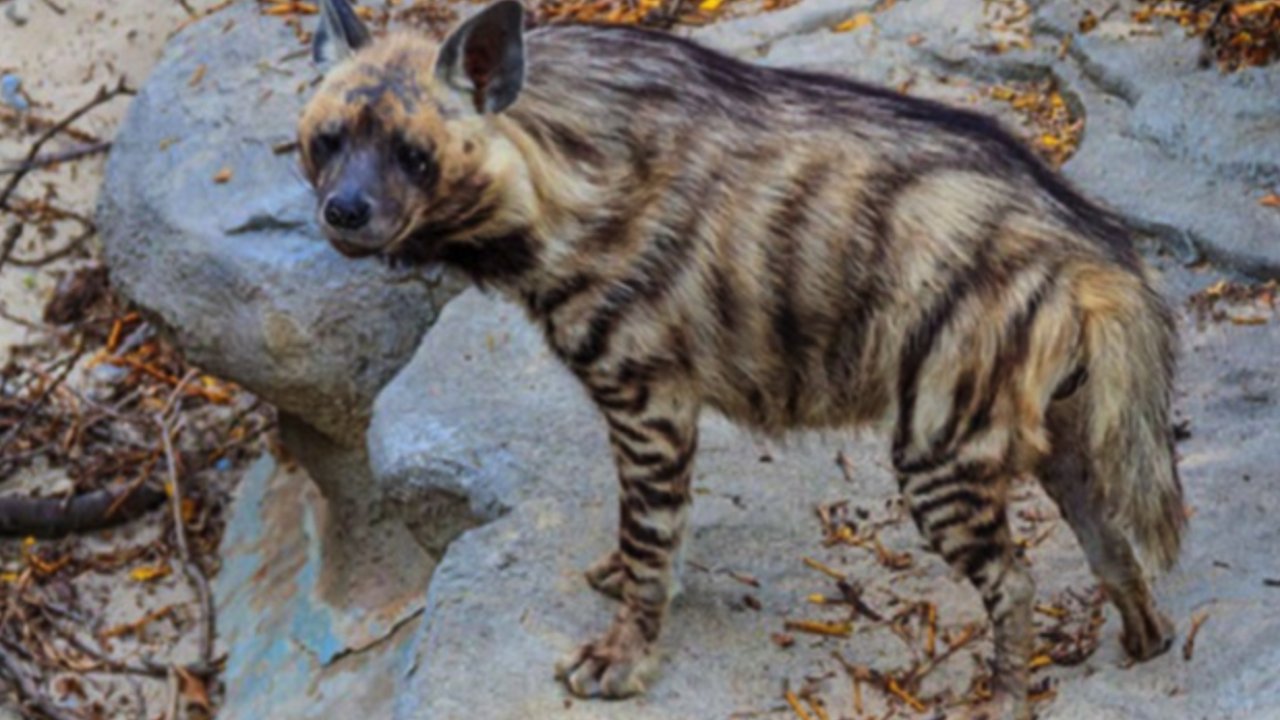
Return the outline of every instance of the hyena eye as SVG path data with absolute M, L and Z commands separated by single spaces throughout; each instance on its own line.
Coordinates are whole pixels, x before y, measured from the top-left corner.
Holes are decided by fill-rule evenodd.
M 396 142 L 396 161 L 407 174 L 419 182 L 425 183 L 434 179 L 436 169 L 434 160 L 430 153 L 418 146 L 407 141 L 401 140 Z
M 332 131 L 318 133 L 311 141 L 310 152 L 313 162 L 317 168 L 323 167 L 341 150 L 343 143 L 343 137 L 341 133 Z

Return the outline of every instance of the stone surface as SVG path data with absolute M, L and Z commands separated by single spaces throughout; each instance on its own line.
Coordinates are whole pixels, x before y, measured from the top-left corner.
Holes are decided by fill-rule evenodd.
M 114 285 L 165 322 L 191 360 L 210 371 L 233 380 L 342 443 L 360 445 L 373 396 L 409 358 L 449 291 L 433 290 L 422 280 L 395 277 L 375 261 L 351 262 L 330 249 L 313 224 L 314 198 L 298 169 L 296 152 L 278 153 L 272 149 L 294 140 L 296 120 L 316 71 L 289 28 L 277 18 L 262 16 L 253 3 L 238 3 L 208 20 L 196 23 L 177 35 L 132 104 L 114 144 L 100 199 L 99 223 Z M 190 82 L 199 67 L 207 68 L 194 88 Z M 214 177 L 225 168 L 232 176 L 221 184 Z
M 1089 195 L 1106 203 L 1185 258 L 1203 256 L 1226 268 L 1258 277 L 1280 277 L 1280 213 L 1257 202 L 1280 183 L 1280 73 L 1274 68 L 1255 68 L 1228 75 L 1198 67 L 1200 45 L 1173 22 L 1138 25 L 1110 0 L 1035 0 L 1030 15 L 1013 24 L 1026 29 L 1022 35 L 992 27 L 999 4 L 945 0 L 915 0 L 898 3 L 874 15 L 874 25 L 851 32 L 833 33 L 829 29 L 841 19 L 866 10 L 873 3 L 832 4 L 811 0 L 781 11 L 742 18 L 689 32 L 692 37 L 755 62 L 829 71 L 895 87 L 909 79 L 912 93 L 960 104 L 973 104 L 1013 124 L 1006 105 L 976 103 L 979 88 L 1004 81 L 1054 78 L 1064 95 L 1083 109 L 1086 121 L 1082 145 L 1063 171 Z M 1030 37 L 1032 48 L 993 53 L 983 48 L 1019 37 Z M 1092 33 L 1080 34 L 1075 28 L 1086 9 L 1106 18 Z M 1068 52 L 1062 57 L 1062 41 L 1069 36 Z
M 811 556 L 858 579 L 873 606 L 891 615 L 899 598 L 935 600 L 944 631 L 983 618 L 975 594 L 928 551 L 898 509 L 880 440 L 838 435 L 769 448 L 712 417 L 704 421 L 689 561 L 663 646 L 667 663 L 648 696 L 618 704 L 571 701 L 551 676 L 553 660 L 607 625 L 612 605 L 586 588 L 580 571 L 612 545 L 616 495 L 603 424 L 572 377 L 555 363 L 517 308 L 471 290 L 452 301 L 421 345 L 417 342 L 451 287 L 435 297 L 417 281 L 396 283 L 376 265 L 339 260 L 310 228 L 310 196 L 272 144 L 290 139 L 301 86 L 313 76 L 283 26 L 259 18 L 248 3 L 180 34 L 135 106 L 115 151 L 102 207 L 107 249 L 118 284 L 168 323 L 195 360 L 250 387 L 283 408 L 283 433 L 307 473 L 262 465 L 245 480 L 224 548 L 226 567 L 218 580 L 219 626 L 230 653 L 225 717 L 426 719 L 784 717 L 783 688 L 811 685 L 839 718 L 851 713 L 850 684 L 831 653 L 884 672 L 903 667 L 920 651 L 884 628 L 858 623 L 851 639 L 821 640 L 803 635 L 786 651 L 769 639 L 791 618 L 838 619 L 839 612 L 805 602 L 810 593 L 834 593 L 833 581 L 800 562 Z M 1170 24 L 1137 38 L 1120 10 L 1087 37 L 1073 34 L 1084 8 L 1103 13 L 1104 1 L 1038 2 L 1023 24 L 1034 32 L 1032 49 L 991 55 L 980 48 L 1010 35 L 988 28 L 987 3 L 923 0 L 896 3 L 861 31 L 833 34 L 828 27 L 873 4 L 807 0 L 791 8 L 693 30 L 694 37 L 757 62 L 834 71 L 995 112 L 978 100 L 985 85 L 1051 77 L 1087 117 L 1083 145 L 1065 169 L 1088 194 L 1103 199 L 1182 258 L 1205 255 L 1231 272 L 1280 276 L 1280 214 L 1255 202 L 1280 180 L 1275 68 L 1223 77 L 1194 68 L 1199 49 Z M 1184 562 L 1159 590 L 1184 639 L 1192 614 L 1209 613 L 1189 662 L 1176 650 L 1150 663 L 1123 670 L 1115 615 L 1108 608 L 1099 651 L 1080 667 L 1048 669 L 1059 694 L 1040 708 L 1050 718 L 1280 718 L 1280 637 L 1274 553 L 1280 533 L 1267 514 L 1280 487 L 1272 449 L 1280 440 L 1279 317 L 1260 327 L 1196 323 L 1187 315 L 1178 407 L 1193 433 L 1179 448 L 1194 521 Z M 912 570 L 892 573 L 868 548 L 824 548 L 814 507 L 843 499 L 866 513 L 888 551 L 912 555 Z M 1042 601 L 1091 582 L 1082 556 L 1061 524 L 1029 552 Z M 964 651 L 931 674 L 923 691 L 964 690 L 979 665 Z M 1177 302 L 1217 276 L 1194 274 L 1166 258 L 1160 262 L 1167 293 Z M 1028 486 L 1017 507 L 1054 515 L 1043 495 Z M 211 69 L 198 93 L 185 85 L 202 62 Z M 883 716 L 885 699 L 867 687 L 866 710 Z M 850 479 L 835 464 L 837 449 L 853 462 Z M 224 186 L 211 180 L 223 165 L 235 172 Z M 411 353 L 413 361 L 371 402 Z M 1066 33 L 1073 38 L 1065 58 L 1057 54 Z
M 178 33 L 134 101 L 114 143 L 102 191 L 98 219 L 111 276 L 116 287 L 160 320 L 193 362 L 205 370 L 238 382 L 280 409 L 281 438 L 301 468 L 289 474 L 260 469 L 247 480 L 222 548 L 227 562 L 218 583 L 218 628 L 229 655 L 224 718 L 339 718 L 389 701 L 387 657 L 410 636 L 405 625 L 420 615 L 434 561 L 400 519 L 388 516 L 369 467 L 365 435 L 375 395 L 409 358 L 444 302 L 456 292 L 456 281 L 389 272 L 375 261 L 351 262 L 332 250 L 313 224 L 314 200 L 287 145 L 294 138 L 296 118 L 316 75 L 308 54 L 281 18 L 262 16 L 256 3 L 237 4 Z
M 287 718 L 294 720 L 331 720 L 360 717 L 373 719 L 389 717 L 394 680 L 402 653 L 409 647 L 422 604 L 412 602 L 409 612 L 394 612 L 394 606 L 378 604 L 362 609 L 345 605 L 335 609 L 327 576 L 333 572 L 322 550 L 327 526 L 343 523 L 304 470 L 283 468 L 270 456 L 261 458 L 248 472 L 238 488 L 234 512 L 224 535 L 221 570 L 214 583 L 220 641 L 229 651 L 225 673 L 226 699 L 217 717 L 232 720 Z M 431 563 L 424 557 L 409 572 L 430 573 Z M 350 626 L 361 625 L 360 633 Z
M 880 536 L 889 550 L 913 555 L 915 570 L 896 574 L 879 565 L 870 549 L 823 549 L 815 505 L 845 499 L 868 512 L 870 523 L 898 518 L 883 445 L 876 438 L 811 438 L 771 452 L 773 462 L 761 463 L 762 446 L 714 417 L 704 421 L 684 594 L 677 599 L 665 642 L 666 667 L 647 697 L 619 703 L 571 701 L 551 675 L 554 659 L 606 625 L 613 604 L 588 589 L 579 572 L 611 546 L 616 494 L 603 425 L 573 378 L 556 364 L 516 307 L 468 291 L 451 304 L 395 387 L 416 387 L 421 400 L 416 410 L 393 418 L 420 427 L 417 441 L 477 472 L 490 456 L 528 476 L 506 496 L 509 512 L 453 541 L 435 571 L 418 637 L 407 652 L 396 695 L 396 720 L 529 717 L 702 719 L 779 709 L 782 683 L 798 688 L 809 678 L 821 678 L 816 690 L 836 712 L 849 716 L 850 685 L 830 652 L 883 671 L 904 667 L 913 656 L 892 632 L 863 624 L 851 639 L 816 641 L 805 635 L 788 651 L 769 640 L 789 618 L 839 618 L 841 614 L 805 603 L 808 594 L 836 592 L 830 579 L 801 565 L 802 556 L 814 557 L 862 582 L 870 605 L 894 613 L 893 596 L 937 601 L 943 629 L 982 619 L 982 609 L 973 592 L 922 546 L 909 521 L 889 525 Z M 1182 567 L 1160 585 L 1163 606 L 1179 626 L 1178 646 L 1155 661 L 1124 670 L 1116 616 L 1108 607 L 1100 650 L 1081 667 L 1050 669 L 1059 696 L 1042 707 L 1043 718 L 1101 719 L 1190 717 L 1245 718 L 1280 717 L 1280 617 L 1273 612 L 1276 590 L 1263 580 L 1278 575 L 1273 556 L 1280 532 L 1266 515 L 1280 486 L 1271 448 L 1280 440 L 1280 374 L 1273 360 L 1280 352 L 1280 335 L 1272 327 L 1199 326 L 1184 316 L 1184 359 L 1177 406 L 1193 436 L 1180 446 L 1183 473 L 1194 517 Z M 1092 581 L 1068 528 L 1059 524 L 1046 541 L 1029 552 L 1043 603 Z M 963 653 L 935 672 L 925 690 L 964 690 L 976 667 Z M 1207 281 L 1164 261 L 1164 282 L 1175 301 Z M 1180 654 L 1191 616 L 1208 612 L 1190 663 Z M 1051 503 L 1029 486 L 1016 507 L 1054 515 Z M 837 447 L 853 462 L 852 482 L 844 479 L 834 460 Z M 883 713 L 883 698 L 868 690 L 867 710 Z M 384 396 L 376 425 L 393 419 Z M 974 647 L 989 654 L 986 639 Z
M 704 422 L 684 595 L 676 601 L 665 644 L 666 668 L 646 697 L 614 704 L 571 700 L 550 676 L 554 660 L 606 625 L 613 606 L 587 588 L 580 571 L 612 545 L 616 493 L 602 424 L 571 377 L 557 366 L 515 308 L 470 292 L 453 302 L 414 360 L 377 403 L 370 453 L 393 485 L 421 497 L 450 496 L 458 508 L 505 497 L 496 520 L 466 532 L 448 547 L 432 579 L 425 615 L 397 690 L 396 720 L 536 717 L 693 719 L 784 715 L 783 684 L 799 689 L 809 678 L 836 716 L 852 716 L 849 682 L 830 652 L 883 671 L 904 667 L 913 653 L 883 628 L 858 627 L 850 640 L 801 640 L 784 652 L 769 639 L 791 617 L 834 617 L 804 600 L 813 592 L 832 592 L 831 581 L 799 563 L 809 555 L 860 580 L 873 606 L 892 609 L 894 595 L 938 601 L 944 628 L 983 618 L 974 593 L 922 547 L 909 523 L 889 525 L 881 536 L 888 550 L 913 554 L 916 569 L 904 574 L 888 572 L 866 549 L 824 550 L 814 506 L 846 498 L 878 519 L 895 518 L 894 489 L 879 440 L 832 437 L 801 442 L 761 464 L 761 445 L 712 417 Z M 1199 47 L 1169 25 L 1155 38 L 1129 38 L 1127 21 L 1109 21 L 1059 59 L 1059 42 L 1087 6 L 1101 15 L 1104 3 L 1044 3 L 1023 24 L 1034 31 L 1034 48 L 994 55 L 977 48 L 1012 36 L 986 27 L 985 4 L 929 0 L 898 3 L 862 31 L 834 34 L 827 28 L 871 4 L 842 5 L 814 0 L 778 12 L 730 21 L 692 32 L 693 37 L 757 62 L 840 72 L 882 84 L 912 83 L 912 92 L 999 113 L 1003 107 L 980 104 L 980 90 L 995 83 L 1052 78 L 1086 114 L 1085 140 L 1065 170 L 1087 193 L 1108 203 L 1182 259 L 1204 255 L 1231 272 L 1280 276 L 1280 214 L 1258 205 L 1280 157 L 1274 69 L 1223 77 L 1195 68 Z M 1280 534 L 1265 516 L 1280 483 L 1269 450 L 1280 438 L 1276 363 L 1280 337 L 1271 326 L 1198 325 L 1186 314 L 1178 408 L 1194 435 L 1179 447 L 1194 520 L 1184 563 L 1160 585 L 1163 606 L 1180 628 L 1179 645 L 1165 657 L 1127 669 L 1118 641 L 1118 620 L 1108 607 L 1100 650 L 1080 667 L 1048 669 L 1059 696 L 1040 707 L 1043 718 L 1280 717 L 1280 620 L 1269 609 L 1275 602 L 1273 549 Z M 1043 602 L 1092 581 L 1070 532 L 1061 524 L 1030 554 Z M 977 667 L 962 653 L 933 674 L 924 690 L 962 692 Z M 1208 279 L 1163 260 L 1160 264 L 1168 295 L 1178 304 Z M 1190 662 L 1180 654 L 1193 614 L 1208 614 Z M 1052 505 L 1030 486 L 1018 506 L 1053 515 Z M 838 446 L 856 465 L 851 485 L 832 462 Z M 867 711 L 883 713 L 883 697 L 867 692 Z M 491 517 L 471 507 L 469 523 Z

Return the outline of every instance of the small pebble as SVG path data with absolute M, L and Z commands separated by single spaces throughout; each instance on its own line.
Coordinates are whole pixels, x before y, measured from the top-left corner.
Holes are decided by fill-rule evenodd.
M 5 74 L 0 79 L 0 101 L 9 106 L 19 111 L 24 111 L 28 110 L 30 106 L 28 101 L 21 93 L 22 80 L 19 76 L 12 74 Z
M 29 13 L 28 0 L 13 0 L 6 8 L 5 13 L 6 17 L 18 27 L 22 27 L 27 24 L 29 17 Z

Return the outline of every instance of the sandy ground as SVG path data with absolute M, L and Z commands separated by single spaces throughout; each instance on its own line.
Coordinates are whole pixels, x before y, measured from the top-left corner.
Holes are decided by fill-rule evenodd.
M 31 105 L 25 116 L 0 101 L 0 189 L 9 181 L 5 170 L 22 158 L 48 121 L 56 121 L 91 98 L 101 86 L 113 86 L 123 78 L 132 88 L 142 84 L 168 38 L 188 19 L 188 11 L 177 2 L 114 2 L 107 0 L 0 0 L 0 76 L 13 75 L 21 79 L 21 95 Z M 11 581 L 0 580 L 0 603 L 15 589 L 12 580 L 27 550 L 94 558 L 142 553 L 136 560 L 111 571 L 81 573 L 70 585 L 80 614 L 73 623 L 91 627 L 96 634 L 139 621 L 154 611 L 170 607 L 169 615 L 147 623 L 139 633 L 124 635 L 106 649 L 121 657 L 151 656 L 189 662 L 195 651 L 190 625 L 191 592 L 178 572 L 155 583 L 132 581 L 125 574 L 158 558 L 146 556 L 162 527 L 155 513 L 125 529 L 80 538 L 31 544 L 13 540 L 0 542 L 0 572 L 7 572 Z M 33 269 L 8 264 L 0 272 L 0 367 L 9 362 L 15 347 L 42 339 L 46 331 L 38 327 L 44 307 L 61 278 L 97 257 L 96 238 L 92 238 L 78 256 Z M 67 705 L 89 710 L 89 716 L 107 718 L 164 718 L 171 690 L 166 680 L 109 674 L 92 674 L 74 678 L 45 677 L 55 694 L 83 681 L 85 693 L 65 692 Z M 106 156 L 100 154 L 27 174 L 12 199 L 55 198 L 58 206 L 91 218 Z M 100 140 L 111 139 L 128 106 L 128 99 L 122 97 L 98 107 L 74 124 L 74 129 Z M 27 229 L 13 256 L 34 258 L 62 245 L 81 230 L 76 222 L 60 222 L 49 235 Z M 60 473 L 37 467 L 0 480 L 0 493 L 34 490 L 44 496 L 67 483 Z M 18 717 L 17 701 L 7 683 L 0 683 L 0 720 Z M 58 153 L 86 144 L 63 133 L 44 146 L 43 153 Z M 0 233 L 13 222 L 12 216 L 0 212 Z M 194 1 L 188 4 L 197 12 L 215 3 Z M 80 385 L 86 380 L 76 372 L 67 385 Z
M 21 79 L 22 92 L 31 104 L 31 114 L 54 121 L 91 98 L 100 86 L 112 86 L 123 77 L 132 87 L 140 84 L 160 55 L 164 43 L 189 15 L 178 2 L 114 2 L 107 0 L 58 0 L 56 5 L 38 0 L 0 0 L 0 75 L 12 74 Z M 18 198 L 37 197 L 50 185 L 56 187 L 60 205 L 85 215 L 91 215 L 105 160 L 103 154 L 30 174 L 14 194 Z M 58 279 L 75 260 L 36 270 L 8 267 L 0 274 L 0 297 L 10 315 L 35 321 Z M 0 167 L 7 167 L 23 157 L 36 133 L 23 132 L 12 123 L 15 111 L 0 102 Z M 99 139 L 110 139 L 127 108 L 127 98 L 121 98 L 98 108 L 73 126 Z M 29 232 L 17 248 L 17 256 L 37 254 L 43 249 L 57 248 L 76 228 L 73 223 L 63 223 L 56 237 L 39 237 Z M 7 318 L 0 318 L 0 364 L 7 360 L 11 345 L 30 339 L 30 329 Z M 67 150 L 81 143 L 61 136 L 45 146 L 46 153 Z M 195 10 L 215 4 L 193 2 Z

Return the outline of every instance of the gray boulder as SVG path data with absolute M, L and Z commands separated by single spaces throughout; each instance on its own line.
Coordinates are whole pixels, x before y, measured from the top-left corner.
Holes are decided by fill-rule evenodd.
M 314 224 L 314 199 L 298 168 L 296 151 L 278 151 L 294 141 L 297 117 L 318 73 L 290 29 L 278 18 L 262 16 L 253 3 L 239 3 L 178 33 L 134 101 L 114 142 L 100 198 L 99 219 L 112 282 L 125 294 L 160 318 L 193 363 L 236 382 L 342 444 L 360 445 L 374 395 L 409 358 L 451 291 L 418 277 L 397 276 L 374 261 L 350 262 L 328 247 Z M 206 68 L 198 85 L 189 83 L 200 67 Z M 231 173 L 224 183 L 216 176 L 223 171 Z
M 244 384 L 282 408 L 282 435 L 304 470 L 281 469 L 266 459 L 244 480 L 233 512 L 217 587 L 221 636 L 229 652 L 225 716 L 429 720 L 565 717 L 694 719 L 786 714 L 783 687 L 812 692 L 838 717 L 852 714 L 851 683 L 837 658 L 885 672 L 907 667 L 922 651 L 882 625 L 856 620 L 847 639 L 796 633 L 787 649 L 774 641 L 790 619 L 839 620 L 841 609 L 808 602 L 810 594 L 836 595 L 833 580 L 801 563 L 811 557 L 861 583 L 866 602 L 888 617 L 921 599 L 937 603 L 943 635 L 984 619 L 975 594 L 923 546 L 899 508 L 881 442 L 835 435 L 773 449 L 710 417 L 704 422 L 688 565 L 664 643 L 666 666 L 648 696 L 616 704 L 574 701 L 550 676 L 554 660 L 606 625 L 613 605 L 588 590 L 580 571 L 612 546 L 616 495 L 603 424 L 574 379 L 552 359 L 518 308 L 471 290 L 442 306 L 458 289 L 451 279 L 438 287 L 334 256 L 311 226 L 311 200 L 288 158 L 270 149 L 292 138 L 294 117 L 314 73 L 287 29 L 246 2 L 180 33 L 134 106 L 113 153 L 100 213 L 113 277 L 128 294 L 163 320 L 197 363 Z M 1280 276 L 1280 214 L 1255 202 L 1276 177 L 1275 70 L 1222 77 L 1192 68 L 1199 49 L 1171 29 L 1164 38 L 1130 38 L 1121 12 L 1058 57 L 1060 43 L 1086 5 L 1101 15 L 1103 2 L 1032 3 L 1033 49 L 994 54 L 981 50 L 1010 32 L 991 29 L 985 3 L 924 0 L 897 3 L 860 31 L 832 34 L 828 27 L 873 5 L 808 0 L 790 8 L 692 31 L 692 36 L 758 62 L 839 72 L 982 108 L 983 86 L 1051 77 L 1087 118 L 1083 143 L 1065 172 L 1185 258 L 1204 255 L 1234 272 Z M 1124 670 L 1115 615 L 1106 609 L 1099 651 L 1081 665 L 1041 671 L 1059 690 L 1041 714 L 1059 718 L 1280 717 L 1280 622 L 1273 611 L 1277 527 L 1265 515 L 1280 483 L 1270 459 L 1280 431 L 1275 364 L 1280 338 L 1268 329 L 1196 324 L 1186 317 L 1178 409 L 1192 423 L 1193 437 L 1179 447 L 1194 523 L 1183 566 L 1161 585 L 1164 605 L 1184 635 L 1194 613 L 1209 613 L 1190 661 L 1179 652 Z M 1017 530 L 1043 541 L 1028 551 L 1042 600 L 1057 603 L 1092 582 L 1076 544 L 1043 495 L 1029 485 L 1017 500 L 1022 516 L 1051 518 Z M 824 545 L 815 507 L 843 501 L 901 562 L 892 570 L 873 546 Z M 920 693 L 963 692 L 991 649 L 985 635 L 929 674 Z M 1208 281 L 1164 259 L 1159 268 L 1175 300 Z M 866 712 L 884 715 L 890 701 L 864 685 Z M 202 87 L 186 86 L 200 64 L 209 67 Z M 853 463 L 848 478 L 834 460 L 838 449 Z M 234 171 L 226 184 L 212 181 L 224 166 Z
M 435 570 L 417 637 L 406 647 L 396 691 L 395 720 L 437 720 L 542 718 L 702 720 L 784 712 L 783 687 L 810 687 L 836 717 L 852 717 L 851 683 L 833 652 L 851 663 L 884 671 L 906 668 L 921 652 L 882 625 L 857 620 L 848 639 L 824 639 L 796 632 L 794 645 L 783 650 L 771 637 L 793 619 L 841 620 L 844 609 L 809 603 L 810 594 L 838 596 L 833 580 L 801 563 L 808 556 L 860 583 L 867 603 L 888 617 L 923 599 L 937 604 L 943 634 L 985 619 L 975 592 L 927 550 L 899 506 L 885 448 L 878 438 L 813 437 L 780 449 L 762 444 L 713 416 L 703 422 L 683 595 L 676 599 L 664 643 L 665 668 L 647 696 L 623 702 L 585 702 L 571 698 L 551 676 L 554 660 L 606 625 L 615 605 L 588 588 L 580 572 L 614 544 L 617 496 L 604 425 L 576 382 L 547 352 L 538 333 L 511 304 L 469 290 L 450 304 L 414 359 L 379 398 L 371 440 L 374 456 L 430 449 L 433 457 L 412 480 L 417 491 L 502 496 L 504 513 L 451 542 Z M 1194 516 L 1182 566 L 1161 584 L 1162 604 L 1181 631 L 1175 650 L 1151 662 L 1128 668 L 1118 640 L 1119 619 L 1106 607 L 1098 651 L 1081 665 L 1044 670 L 1059 696 L 1041 707 L 1042 717 L 1116 720 L 1191 717 L 1255 718 L 1280 716 L 1280 619 L 1272 610 L 1276 590 L 1263 582 L 1276 574 L 1272 554 L 1280 533 L 1267 519 L 1268 498 L 1280 490 L 1270 449 L 1280 440 L 1280 408 L 1272 401 L 1280 381 L 1272 360 L 1280 351 L 1280 334 L 1225 325 L 1200 326 L 1184 316 L 1184 360 L 1178 402 L 1179 416 L 1190 418 L 1194 436 L 1180 447 L 1182 470 Z M 1047 523 L 1014 523 L 1021 537 L 1048 536 L 1028 552 L 1041 603 L 1059 603 L 1094 584 L 1080 550 L 1049 500 L 1030 483 L 1018 491 L 1014 517 L 1047 517 Z M 873 547 L 825 546 L 816 507 L 842 501 L 870 527 L 885 524 L 878 537 L 889 553 L 911 556 L 908 569 L 885 568 Z M 962 693 L 992 650 L 986 636 L 930 674 L 922 691 Z M 1180 297 L 1202 281 L 1169 262 L 1159 263 L 1171 296 Z M 1192 616 L 1209 614 L 1189 662 L 1180 653 Z M 887 711 L 886 697 L 866 686 L 865 709 L 875 717 Z M 414 426 L 413 445 L 393 444 L 381 429 Z M 847 479 L 834 460 L 839 449 L 854 468 Z M 489 462 L 521 471 L 504 482 Z M 398 401 L 413 389 L 413 407 Z
M 343 697 L 377 717 L 389 694 L 368 691 L 369 677 L 390 677 L 385 665 L 409 623 L 420 614 L 434 561 L 400 520 L 387 515 L 369 466 L 365 437 L 375 395 L 409 358 L 443 305 L 459 288 L 453 279 L 391 273 L 375 261 L 351 262 L 330 249 L 313 223 L 314 201 L 291 148 L 297 116 L 317 76 L 306 50 L 281 18 L 262 16 L 257 3 L 238 3 L 179 32 L 133 102 L 114 143 L 100 198 L 98 220 L 111 277 L 120 290 L 159 320 L 194 364 L 244 386 L 279 409 L 283 442 L 303 468 L 292 473 L 264 468 L 247 476 L 223 545 L 224 569 L 217 582 L 218 627 L 229 654 L 224 718 L 342 718 L 332 697 Z

